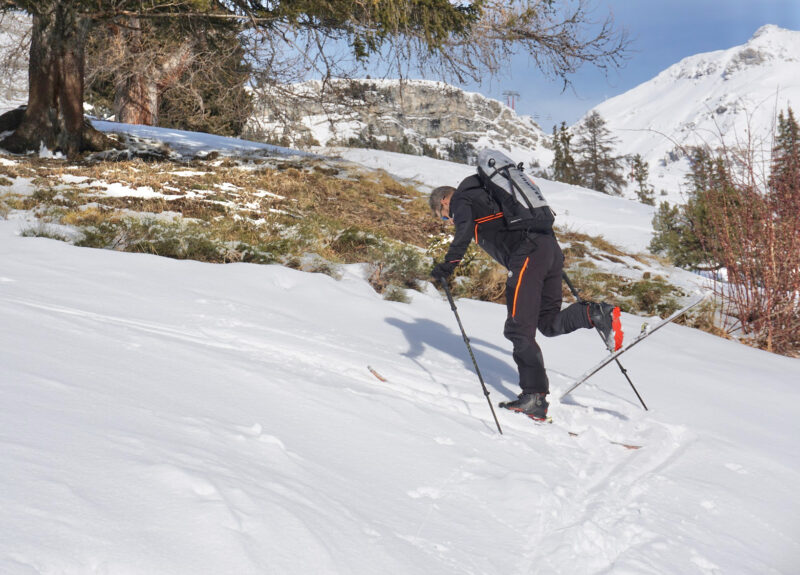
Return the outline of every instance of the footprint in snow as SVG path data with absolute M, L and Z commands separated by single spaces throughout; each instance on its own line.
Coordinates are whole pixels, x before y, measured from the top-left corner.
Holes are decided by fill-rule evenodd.
M 162 466 L 155 472 L 155 476 L 163 483 L 170 486 L 173 490 L 181 492 L 188 492 L 204 499 L 220 499 L 219 491 L 213 484 L 198 475 L 173 466 Z
M 728 463 L 724 466 L 731 471 L 735 472 L 739 474 L 747 474 L 748 472 L 742 465 L 734 463 Z
M 434 499 L 438 499 L 441 497 L 441 493 L 439 489 L 432 487 L 421 487 L 408 493 L 409 496 L 414 499 L 427 498 Z

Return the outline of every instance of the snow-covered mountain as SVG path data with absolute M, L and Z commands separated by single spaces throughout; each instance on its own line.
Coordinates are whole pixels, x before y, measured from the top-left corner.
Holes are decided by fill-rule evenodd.
M 666 190 L 671 201 L 680 201 L 680 190 L 689 167 L 682 150 L 688 146 L 704 144 L 712 146 L 744 144 L 750 140 L 768 158 L 772 133 L 777 113 L 791 105 L 800 110 L 800 31 L 787 30 L 773 25 L 765 25 L 747 43 L 729 49 L 700 54 L 685 58 L 648 81 L 623 94 L 610 99 L 594 108 L 607 121 L 608 126 L 619 139 L 618 153 L 642 155 L 650 164 L 651 182 L 657 191 Z

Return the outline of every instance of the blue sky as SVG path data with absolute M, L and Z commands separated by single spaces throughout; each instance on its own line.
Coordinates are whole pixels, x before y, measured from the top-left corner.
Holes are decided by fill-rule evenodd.
M 690 55 L 733 47 L 745 43 L 763 24 L 774 24 L 789 29 L 800 30 L 800 0 L 593 0 L 594 20 L 602 21 L 610 10 L 618 26 L 626 28 L 631 38 L 631 54 L 624 68 L 604 74 L 588 65 L 571 78 L 573 86 L 562 93 L 562 83 L 558 80 L 548 80 L 523 56 L 517 57 L 507 73 L 482 85 L 464 85 L 465 88 L 505 102 L 503 91 L 518 91 L 521 96 L 516 103 L 518 113 L 533 115 L 546 132 L 562 120 L 573 125 L 587 111 L 607 98 L 620 94 L 653 77 L 664 69 Z

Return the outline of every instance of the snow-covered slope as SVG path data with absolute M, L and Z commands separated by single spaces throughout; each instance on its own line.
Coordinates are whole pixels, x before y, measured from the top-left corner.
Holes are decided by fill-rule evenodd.
M 791 574 L 797 571 L 800 457 L 793 432 L 800 413 L 797 400 L 800 363 L 678 326 L 669 326 L 623 358 L 652 411 L 643 411 L 620 374 L 609 367 L 564 403 L 552 402 L 553 425 L 537 426 L 520 415 L 498 413 L 505 433 L 498 435 L 448 304 L 435 291 L 414 295 L 411 305 L 383 301 L 352 267 L 342 281 L 274 266 L 206 264 L 75 247 L 49 239 L 20 237 L 21 215 L 0 223 L 0 506 L 0 572 L 7 574 L 182 574 L 567 573 Z M 515 371 L 502 332 L 503 306 L 462 300 L 458 306 L 494 402 L 515 395 Z M 555 394 L 604 353 L 589 330 L 542 343 Z M 637 332 L 642 318 L 624 316 L 624 328 Z M 608 439 L 644 445 L 632 452 Z M 389 381 L 381 382 L 367 370 L 368 364 Z
M 28 53 L 26 49 L 26 38 L 30 29 L 30 18 L 17 12 L 0 13 L 0 114 L 23 104 L 27 103 L 27 93 L 28 77 L 27 73 Z
M 771 137 L 777 113 L 791 105 L 800 107 L 800 32 L 768 25 L 759 29 L 746 44 L 728 49 L 691 56 L 668 68 L 651 80 L 594 108 L 608 122 L 608 126 L 620 140 L 617 151 L 626 154 L 640 153 L 650 163 L 651 181 L 657 191 L 666 190 L 671 201 L 680 201 L 679 191 L 689 167 L 680 148 L 707 143 L 714 149 L 724 143 L 728 145 L 745 144 L 751 137 L 754 145 L 768 156 L 771 145 Z
M 652 236 L 652 223 L 654 208 L 628 199 L 609 196 L 581 187 L 535 178 L 543 193 L 556 213 L 556 223 L 575 231 L 593 235 L 601 235 L 616 244 L 634 252 L 645 252 Z M 343 158 L 374 169 L 382 169 L 400 179 L 413 183 L 423 190 L 445 185 L 457 186 L 463 178 L 475 173 L 476 167 L 427 158 L 366 149 L 336 148 L 327 151 Z M 516 161 L 522 161 L 520 156 L 511 156 Z
M 680 326 L 668 326 L 621 358 L 651 410 L 644 412 L 621 374 L 610 365 L 561 404 L 555 398 L 605 353 L 595 334 L 587 330 L 556 339 L 541 338 L 551 383 L 553 425 L 537 426 L 518 414 L 498 412 L 504 435 L 498 434 L 449 304 L 433 289 L 411 293 L 411 304 L 387 302 L 364 280 L 361 266 L 348 266 L 341 281 L 276 266 L 218 265 L 75 247 L 59 241 L 21 236 L 33 224 L 29 213 L 11 211 L 0 232 L 0 574 L 336 574 L 681 573 L 794 574 L 798 565 L 800 451 L 793 437 L 800 411 L 797 400 L 800 363 Z M 541 185 L 558 212 L 575 227 L 594 225 L 627 247 L 642 244 L 647 216 L 636 203 L 542 180 Z M 502 336 L 505 306 L 460 299 L 458 309 L 494 403 L 518 392 L 509 343 Z M 456 182 L 473 168 L 411 156 L 350 149 L 344 157 L 417 181 L 426 188 Z M 100 128 L 163 140 L 193 155 L 220 148 L 226 155 L 292 152 L 199 134 L 105 123 Z M 624 330 L 638 333 L 643 317 L 623 315 Z M 14 193 L 33 193 L 30 178 L 14 178 Z M 642 445 L 630 451 L 612 441 Z

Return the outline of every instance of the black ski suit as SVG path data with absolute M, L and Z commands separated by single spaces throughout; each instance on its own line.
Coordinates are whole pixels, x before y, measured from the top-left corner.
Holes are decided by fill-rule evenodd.
M 450 200 L 450 216 L 455 224 L 455 235 L 444 260 L 453 267 L 460 262 L 472 239 L 494 259 L 509 270 L 506 288 L 507 318 L 503 335 L 513 343 L 513 357 L 519 372 L 519 385 L 524 393 L 549 393 L 549 383 L 541 351 L 535 340 L 536 329 L 548 337 L 569 333 L 577 329 L 592 327 L 586 304 L 574 303 L 561 311 L 563 254 L 552 231 L 544 233 L 508 230 L 499 207 L 483 187 L 478 176 L 474 175 L 463 180 Z

